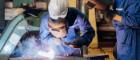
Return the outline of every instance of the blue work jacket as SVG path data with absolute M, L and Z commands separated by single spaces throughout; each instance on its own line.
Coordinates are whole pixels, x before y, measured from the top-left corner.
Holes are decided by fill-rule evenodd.
M 114 3 L 114 8 L 122 18 L 121 22 L 120 22 L 113 20 L 113 23 L 116 29 L 117 43 L 117 60 L 140 60 L 140 56 L 139 58 L 140 54 L 140 0 L 115 0 Z
M 68 33 L 66 37 L 62 38 L 62 41 L 64 42 L 68 42 L 68 43 L 72 42 L 77 38 L 81 39 L 80 40 L 76 42 L 75 43 L 76 46 L 83 47 L 81 46 L 86 45 L 88 46 L 92 40 L 94 35 L 94 31 L 90 23 L 89 22 L 89 21 L 85 15 L 78 10 L 73 8 L 69 8 L 68 11 L 66 18 L 65 18 L 67 23 L 67 27 Z M 49 13 L 47 12 L 42 16 L 41 20 L 40 29 L 40 37 L 43 44 L 49 44 L 52 48 L 53 46 L 53 48 L 57 53 L 55 54 L 60 55 L 66 55 L 64 54 L 73 55 L 80 55 L 81 53 L 81 52 L 80 48 L 74 48 L 67 46 L 69 45 L 65 45 L 62 43 L 63 44 L 57 45 L 52 42 L 54 37 L 53 37 L 49 31 L 48 30 L 48 23 Z

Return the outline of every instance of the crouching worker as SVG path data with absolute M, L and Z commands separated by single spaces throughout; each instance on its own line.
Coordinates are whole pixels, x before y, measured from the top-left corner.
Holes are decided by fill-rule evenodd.
M 81 55 L 81 51 L 80 48 L 84 45 L 88 46 L 92 40 L 92 39 L 94 35 L 94 31 L 85 15 L 83 14 L 79 11 L 73 8 L 68 8 L 68 0 L 51 0 L 48 7 L 48 12 L 44 13 L 41 19 L 40 30 L 40 38 L 42 45 L 46 46 L 47 47 L 43 47 L 47 49 L 48 46 L 52 48 L 53 51 L 54 49 L 55 55 L 62 56 L 79 56 Z

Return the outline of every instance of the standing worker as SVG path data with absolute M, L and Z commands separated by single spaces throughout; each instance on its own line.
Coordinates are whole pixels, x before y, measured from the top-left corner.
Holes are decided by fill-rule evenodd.
M 140 0 L 114 0 L 114 6 L 113 4 L 114 11 L 113 9 L 112 13 L 110 9 L 110 17 L 112 17 L 113 23 L 116 29 L 117 45 L 117 60 L 140 60 L 140 56 L 139 58 L 140 54 Z M 91 3 L 87 5 L 92 6 L 94 5 L 96 9 L 97 8 L 103 10 L 108 10 L 107 5 L 106 5 L 100 0 L 84 0 L 86 4 L 90 2 Z

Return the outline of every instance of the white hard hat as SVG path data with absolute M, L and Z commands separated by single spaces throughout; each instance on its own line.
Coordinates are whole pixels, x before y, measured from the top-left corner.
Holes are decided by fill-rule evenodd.
M 50 0 L 48 7 L 49 14 L 52 19 L 65 18 L 67 14 L 68 10 L 68 0 Z

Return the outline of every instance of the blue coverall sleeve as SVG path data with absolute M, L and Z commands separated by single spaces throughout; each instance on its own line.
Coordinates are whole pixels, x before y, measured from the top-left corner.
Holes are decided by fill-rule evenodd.
M 53 38 L 50 34 L 47 28 L 48 26 L 48 12 L 46 12 L 46 14 L 45 12 L 41 18 L 40 31 L 40 40 L 42 41 L 49 40 Z
M 89 21 L 85 16 L 83 17 L 78 16 L 78 18 L 76 18 L 80 20 L 77 20 L 77 22 L 78 26 L 80 30 L 81 36 L 78 38 L 77 39 L 79 40 L 75 41 L 76 45 L 80 47 L 84 45 L 87 45 L 88 46 L 92 40 L 95 32 L 94 31 Z
M 133 28 L 137 28 L 140 27 L 140 2 L 138 1 L 124 1 L 129 3 L 124 4 L 123 7 L 124 10 L 119 13 L 122 15 L 122 24 L 127 27 Z

